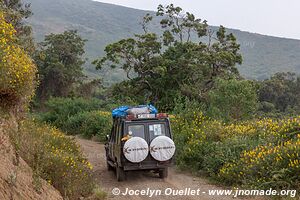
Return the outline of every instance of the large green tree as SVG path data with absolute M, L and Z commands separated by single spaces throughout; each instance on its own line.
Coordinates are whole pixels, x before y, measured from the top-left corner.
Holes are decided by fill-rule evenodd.
M 171 4 L 165 7 L 161 5 L 158 8 L 157 15 L 160 20 L 161 30 L 159 30 L 160 34 L 149 32 L 149 25 L 154 17 L 148 14 L 144 17 L 142 25 L 144 32 L 143 34 L 137 34 L 132 38 L 124 39 L 109 45 L 105 49 L 106 56 L 94 62 L 99 69 L 106 65 L 113 67 L 119 66 L 126 72 L 128 80 L 120 83 L 115 86 L 114 95 L 118 98 L 129 97 L 141 103 L 150 102 L 156 103 L 161 109 L 166 110 L 172 109 L 174 104 L 174 99 L 178 96 L 186 96 L 191 99 L 204 100 L 208 91 L 214 85 L 214 80 L 218 77 L 238 76 L 238 71 L 234 65 L 242 63 L 242 58 L 239 52 L 239 46 L 235 38 L 232 34 L 226 34 L 225 28 L 221 26 L 217 31 L 210 30 L 206 22 L 197 18 L 192 14 L 188 12 L 183 12 L 182 9 Z
M 45 40 L 39 44 L 39 48 L 36 53 L 35 60 L 38 67 L 40 82 L 39 86 L 37 90 L 37 97 L 42 101 L 46 99 L 51 96 L 57 97 L 58 96 L 68 96 L 74 87 L 76 83 L 80 82 L 84 76 L 82 70 L 82 66 L 84 63 L 84 59 L 83 59 L 85 40 L 80 37 L 77 33 L 78 32 L 70 30 L 60 34 L 51 34 L 45 37 Z

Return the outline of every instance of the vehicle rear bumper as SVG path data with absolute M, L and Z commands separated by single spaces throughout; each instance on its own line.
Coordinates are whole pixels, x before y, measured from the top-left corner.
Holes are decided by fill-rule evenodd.
M 149 162 L 133 163 L 128 163 L 130 162 L 124 163 L 123 167 L 125 171 L 140 170 L 152 170 L 166 168 L 170 166 L 172 162 L 170 161 L 167 161 L 163 162 Z

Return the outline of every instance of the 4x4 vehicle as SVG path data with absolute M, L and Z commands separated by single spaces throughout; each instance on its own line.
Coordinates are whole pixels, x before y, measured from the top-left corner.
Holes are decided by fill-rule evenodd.
M 172 139 L 172 135 L 170 127 L 170 122 L 166 113 L 159 113 L 157 114 L 150 114 L 128 115 L 124 117 L 115 117 L 113 120 L 113 126 L 110 135 L 107 136 L 107 142 L 105 145 L 107 164 L 108 170 L 116 170 L 117 181 L 121 181 L 125 179 L 126 171 L 137 170 L 153 170 L 158 173 L 160 178 L 166 178 L 168 175 L 168 168 L 172 162 L 172 158 L 175 152 L 175 145 Z

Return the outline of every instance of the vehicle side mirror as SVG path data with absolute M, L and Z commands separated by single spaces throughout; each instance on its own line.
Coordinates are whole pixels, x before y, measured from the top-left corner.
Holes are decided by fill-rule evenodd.
M 107 141 L 111 138 L 110 137 L 109 135 L 106 135 L 106 139 Z

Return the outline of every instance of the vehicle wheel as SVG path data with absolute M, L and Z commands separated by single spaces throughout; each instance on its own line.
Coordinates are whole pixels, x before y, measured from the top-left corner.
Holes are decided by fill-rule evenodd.
M 163 168 L 165 169 L 160 169 L 159 172 L 159 177 L 163 179 L 168 177 L 168 168 Z
M 112 171 L 114 169 L 107 161 L 107 169 L 108 171 Z
M 123 170 L 124 169 L 118 166 L 116 167 L 116 171 L 117 181 L 119 181 L 120 182 L 125 180 L 125 171 Z

